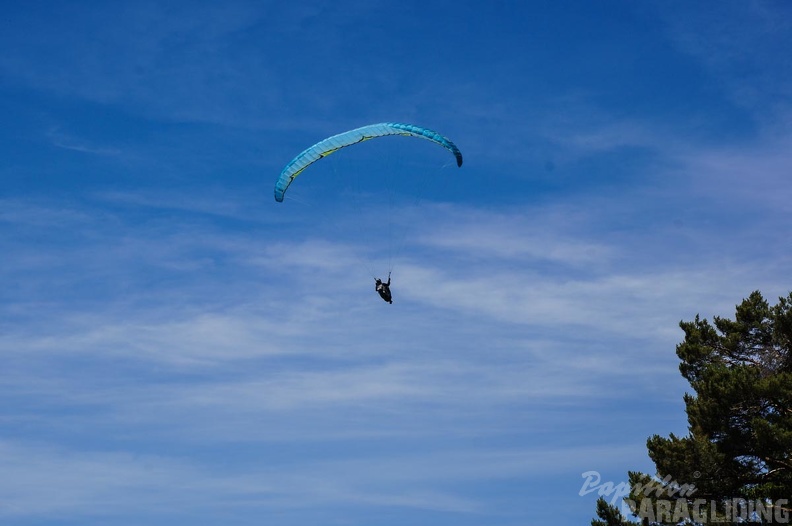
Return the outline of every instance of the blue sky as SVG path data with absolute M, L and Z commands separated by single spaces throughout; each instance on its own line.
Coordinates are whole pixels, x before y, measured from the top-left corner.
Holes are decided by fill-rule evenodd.
M 789 293 L 792 141 L 792 6 L 784 1 L 663 2 L 418 2 L 6 2 L 0 26 L 0 357 L 0 523 L 12 525 L 259 525 L 466 525 L 589 524 L 597 495 L 579 496 L 584 472 L 598 470 L 604 481 L 623 482 L 627 470 L 653 470 L 644 448 L 647 436 L 687 432 L 674 347 L 683 337 L 677 323 L 695 316 L 731 315 L 735 304 L 756 289 L 771 301 Z M 281 205 L 271 195 L 281 167 L 308 145 L 334 133 L 380 121 L 410 122 L 435 129 L 453 139 L 466 157 L 460 170 L 441 148 L 416 139 L 384 138 L 339 152 L 300 176 Z M 394 267 L 393 306 L 376 297 L 370 273 L 381 274 Z

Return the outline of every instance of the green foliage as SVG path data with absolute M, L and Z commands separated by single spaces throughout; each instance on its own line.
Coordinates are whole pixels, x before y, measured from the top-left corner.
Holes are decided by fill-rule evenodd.
M 597 501 L 597 509 L 596 513 L 600 520 L 594 518 L 591 522 L 591 526 L 634 526 L 634 523 L 626 520 L 618 508 L 609 504 L 604 498 L 600 497 Z
M 782 499 L 792 495 L 792 294 L 771 308 L 759 292 L 754 292 L 737 307 L 735 321 L 715 316 L 713 328 L 705 319 L 679 323 L 686 337 L 676 350 L 681 361 L 680 370 L 697 394 L 685 396 L 690 436 L 683 438 L 672 436 L 666 439 L 656 436 L 648 440 L 649 453 L 660 474 L 670 474 L 676 481 L 682 477 L 696 484 L 700 491 L 698 497 L 718 499 L 751 498 Z
M 689 382 L 695 394 L 684 395 L 690 432 L 686 437 L 653 435 L 647 442 L 648 452 L 656 467 L 657 477 L 633 472 L 629 474 L 632 491 L 628 500 L 633 511 L 657 510 L 658 500 L 684 506 L 693 505 L 697 498 L 714 504 L 699 523 L 719 522 L 729 517 L 729 504 L 743 500 L 763 502 L 792 499 L 792 293 L 771 307 L 759 292 L 754 292 L 737 307 L 735 320 L 715 317 L 712 324 L 698 316 L 692 321 L 679 323 L 686 337 L 675 349 L 681 361 L 680 372 Z M 595 526 L 621 525 L 624 517 L 614 515 L 598 502 L 597 513 L 601 520 L 591 522 Z M 643 523 L 660 524 L 674 522 L 655 516 Z

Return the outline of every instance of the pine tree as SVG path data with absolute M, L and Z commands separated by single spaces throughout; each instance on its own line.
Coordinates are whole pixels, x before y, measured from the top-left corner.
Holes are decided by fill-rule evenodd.
M 595 519 L 591 521 L 591 526 L 627 526 L 632 524 L 630 521 L 626 520 L 620 510 L 616 507 L 608 504 L 608 502 L 601 496 L 597 501 L 597 509 L 596 513 L 600 520 Z
M 689 424 L 689 436 L 663 438 L 656 435 L 648 440 L 649 453 L 661 476 L 668 474 L 675 480 L 696 481 L 697 498 L 720 499 L 788 499 L 792 494 L 792 294 L 771 308 L 759 292 L 754 292 L 736 308 L 736 321 L 715 317 L 713 326 L 698 317 L 692 322 L 681 322 L 686 339 L 677 347 L 677 354 L 681 360 L 680 371 L 697 394 L 684 396 Z
M 735 517 L 732 506 L 738 503 L 757 503 L 759 510 L 752 519 L 790 520 L 789 509 L 792 498 L 792 293 L 771 308 L 759 292 L 754 292 L 737 307 L 735 320 L 715 317 L 712 324 L 696 315 L 695 321 L 679 323 L 686 337 L 675 349 L 681 361 L 680 372 L 689 382 L 695 394 L 685 394 L 689 435 L 681 437 L 670 434 L 667 438 L 655 435 L 647 440 L 648 452 L 656 467 L 657 477 L 631 472 L 629 476 L 632 489 L 629 502 L 633 510 L 644 518 L 643 523 L 673 524 L 680 515 L 672 512 L 691 510 L 698 503 L 697 522 L 705 524 Z M 598 504 L 597 515 L 606 522 L 593 520 L 591 525 L 606 526 L 620 522 L 608 522 L 612 516 Z M 701 501 L 709 503 L 701 509 Z

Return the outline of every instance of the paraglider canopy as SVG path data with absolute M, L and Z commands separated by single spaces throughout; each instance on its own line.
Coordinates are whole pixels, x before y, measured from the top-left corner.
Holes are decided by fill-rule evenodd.
M 274 194 L 276 202 L 282 202 L 286 191 L 294 179 L 309 166 L 324 157 L 342 148 L 349 146 L 371 139 L 388 136 L 398 135 L 422 138 L 433 142 L 449 150 L 455 157 L 457 166 L 461 167 L 463 161 L 461 152 L 451 140 L 434 131 L 411 124 L 397 123 L 380 123 L 366 126 L 345 132 L 325 139 L 306 149 L 298 155 L 284 167 L 275 186 Z

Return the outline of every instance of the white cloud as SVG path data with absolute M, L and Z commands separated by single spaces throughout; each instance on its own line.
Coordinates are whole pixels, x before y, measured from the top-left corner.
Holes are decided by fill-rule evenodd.
M 543 476 L 549 471 L 575 472 L 589 468 L 590 458 L 598 458 L 597 466 L 637 454 L 634 448 L 617 445 L 606 447 L 535 449 L 448 449 L 386 458 L 362 454 L 332 461 L 292 460 L 267 466 L 255 461 L 224 469 L 199 467 L 175 458 L 119 452 L 76 451 L 41 445 L 24 445 L 4 440 L 0 445 L 0 467 L 4 474 L 0 486 L 3 497 L 0 515 L 8 519 L 19 516 L 100 516 L 146 510 L 178 517 L 208 513 L 230 506 L 252 509 L 283 510 L 330 505 L 374 505 L 462 512 L 492 512 L 484 501 L 459 489 L 464 482 Z

